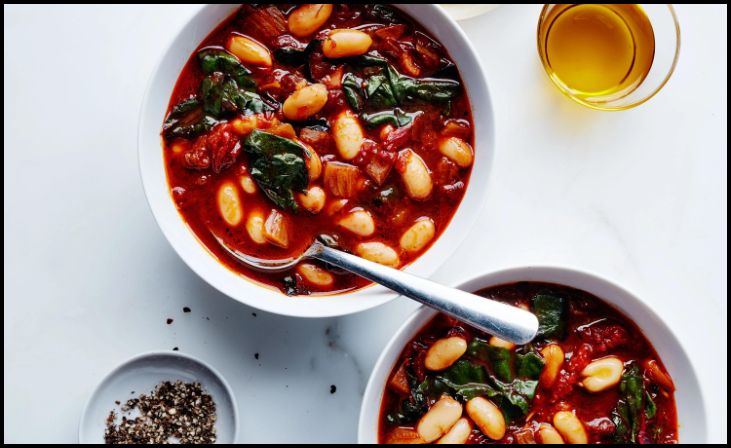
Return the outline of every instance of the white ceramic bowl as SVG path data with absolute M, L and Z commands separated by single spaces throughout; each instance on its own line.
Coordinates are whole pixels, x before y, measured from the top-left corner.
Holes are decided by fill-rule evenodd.
M 705 443 L 707 439 L 707 428 L 705 408 L 699 384 L 691 364 L 680 342 L 660 319 L 654 311 L 633 294 L 613 283 L 596 275 L 564 268 L 550 267 L 524 267 L 504 270 L 484 275 L 455 286 L 467 291 L 474 291 L 498 285 L 523 281 L 549 282 L 568 286 L 588 292 L 613 305 L 634 321 L 653 345 L 676 385 L 675 396 L 678 414 L 680 443 Z M 404 347 L 438 312 L 422 307 L 415 312 L 399 329 L 390 341 L 377 361 L 369 380 L 361 407 L 358 435 L 358 443 L 377 443 L 380 407 L 387 380 Z
M 185 62 L 200 43 L 219 23 L 230 15 L 236 7 L 231 5 L 208 5 L 201 8 L 188 22 L 173 40 L 155 70 L 143 101 L 139 126 L 139 158 L 141 175 L 146 195 L 156 220 L 166 238 L 188 266 L 207 282 L 223 293 L 239 301 L 260 309 L 279 314 L 304 317 L 323 317 L 350 314 L 378 306 L 398 296 L 382 286 L 373 286 L 342 295 L 311 297 L 288 297 L 277 291 L 260 286 L 225 267 L 201 244 L 179 214 L 172 200 L 166 178 L 160 132 L 172 90 Z M 436 5 L 395 5 L 425 26 L 446 48 L 458 67 L 471 102 L 476 146 L 473 170 L 463 201 L 448 227 L 428 251 L 406 268 L 408 272 L 428 278 L 460 244 L 480 212 L 487 190 L 487 182 L 494 151 L 494 118 L 486 80 L 476 53 L 458 25 Z

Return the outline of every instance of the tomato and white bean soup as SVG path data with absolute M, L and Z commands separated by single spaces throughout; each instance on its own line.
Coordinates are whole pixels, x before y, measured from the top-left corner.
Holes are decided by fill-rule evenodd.
M 402 352 L 387 382 L 381 407 L 379 438 L 381 443 L 594 443 L 677 443 L 677 420 L 673 382 L 651 344 L 632 321 L 597 297 L 582 291 L 554 284 L 527 282 L 499 286 L 479 291 L 478 295 L 532 310 L 539 319 L 539 334 L 530 344 L 519 346 L 484 333 L 440 314 L 424 327 Z
M 176 207 L 197 237 L 222 263 L 245 277 L 276 288 L 290 295 L 327 294 L 357 289 L 368 282 L 315 261 L 302 262 L 288 272 L 266 275 L 246 268 L 229 255 L 216 238 L 232 249 L 258 258 L 279 259 L 299 255 L 316 238 L 364 258 L 399 269 L 419 257 L 443 233 L 463 197 L 474 159 L 471 110 L 459 72 L 442 45 L 417 23 L 393 7 L 383 5 L 261 4 L 243 5 L 204 40 L 185 64 L 174 89 L 162 130 L 168 181 Z

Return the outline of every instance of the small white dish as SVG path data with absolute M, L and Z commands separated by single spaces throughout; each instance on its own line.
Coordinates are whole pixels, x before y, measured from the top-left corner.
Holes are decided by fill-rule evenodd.
M 454 285 L 461 289 L 472 292 L 499 285 L 526 281 L 554 283 L 571 287 L 591 293 L 619 310 L 636 323 L 654 347 L 676 386 L 675 396 L 678 421 L 678 435 L 680 443 L 706 443 L 708 436 L 706 409 L 698 380 L 690 361 L 681 343 L 669 328 L 652 309 L 633 294 L 614 283 L 597 275 L 561 267 L 519 267 L 486 274 Z M 423 307 L 414 312 L 393 336 L 378 359 L 369 379 L 361 407 L 358 432 L 358 442 L 369 444 L 378 443 L 378 436 L 382 397 L 389 376 L 403 349 L 424 326 L 438 313 L 434 310 Z
M 204 6 L 194 14 L 169 45 L 153 74 L 143 101 L 139 122 L 138 151 L 141 178 L 148 203 L 162 232 L 177 253 L 189 267 L 208 283 L 231 298 L 259 309 L 278 314 L 300 317 L 327 317 L 352 314 L 378 306 L 396 298 L 398 294 L 380 285 L 362 288 L 350 293 L 321 296 L 303 296 L 289 297 L 274 289 L 262 286 L 229 269 L 212 255 L 189 228 L 175 206 L 168 185 L 161 141 L 161 128 L 173 88 L 183 67 L 192 53 L 210 32 L 239 6 L 220 4 Z M 433 274 L 463 241 L 481 211 L 487 196 L 489 176 L 495 149 L 494 115 L 487 83 L 481 63 L 472 45 L 458 24 L 435 4 L 396 4 L 395 6 L 420 23 L 442 43 L 457 66 L 470 101 L 474 126 L 475 156 L 471 176 L 461 203 L 447 228 L 428 250 L 403 270 L 427 278 Z
M 215 425 L 218 443 L 234 443 L 238 436 L 238 414 L 236 401 L 230 387 L 223 377 L 211 366 L 189 355 L 171 351 L 143 353 L 126 361 L 110 372 L 95 389 L 84 408 L 79 426 L 79 443 L 99 444 L 103 443 L 107 417 L 112 410 L 119 411 L 119 407 L 114 401 L 125 403 L 128 399 L 136 397 L 143 393 L 148 394 L 162 381 L 173 381 L 199 382 L 204 390 L 213 397 L 216 407 L 217 420 Z

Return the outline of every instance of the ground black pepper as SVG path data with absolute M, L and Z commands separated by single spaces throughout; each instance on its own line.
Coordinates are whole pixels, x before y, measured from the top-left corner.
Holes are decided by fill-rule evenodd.
M 181 381 L 172 382 L 166 381 L 161 383 L 148 395 L 142 394 L 137 398 L 129 399 L 121 408 L 122 415 L 120 423 L 115 423 L 118 413 L 112 410 L 106 420 L 105 443 L 110 444 L 172 443 L 195 444 L 204 444 L 215 443 L 216 439 L 215 425 L 216 419 L 216 406 L 211 396 L 202 390 L 200 383 L 185 383 Z

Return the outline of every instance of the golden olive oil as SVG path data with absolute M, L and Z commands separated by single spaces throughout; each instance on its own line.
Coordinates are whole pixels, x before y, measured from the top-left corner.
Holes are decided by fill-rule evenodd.
M 549 75 L 572 96 L 597 102 L 614 100 L 630 93 L 644 80 L 652 65 L 655 48 L 654 33 L 649 19 L 640 6 L 635 4 L 609 4 L 605 5 L 577 4 L 573 5 L 552 5 L 546 8 L 538 30 L 540 50 Z

